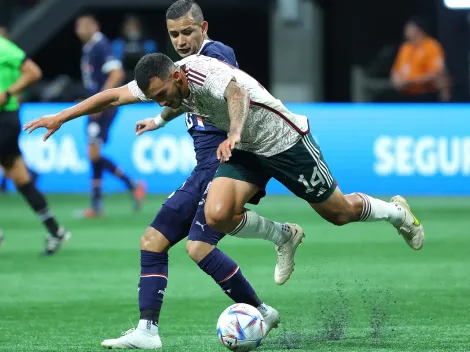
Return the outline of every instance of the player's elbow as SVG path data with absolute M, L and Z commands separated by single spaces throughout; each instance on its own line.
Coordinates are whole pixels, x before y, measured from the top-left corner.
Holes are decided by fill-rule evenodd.
M 27 59 L 24 63 L 22 67 L 22 70 L 23 74 L 27 75 L 32 82 L 40 80 L 43 76 L 41 68 L 32 60 L 31 59 Z
M 41 69 L 36 65 L 35 69 L 34 70 L 31 74 L 34 81 L 38 81 L 42 79 L 43 75 L 43 73 Z

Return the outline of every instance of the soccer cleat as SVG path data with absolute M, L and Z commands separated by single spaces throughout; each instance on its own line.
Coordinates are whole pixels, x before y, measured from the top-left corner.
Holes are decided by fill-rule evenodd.
M 122 334 L 122 336 L 116 339 L 110 339 L 104 340 L 101 344 L 102 347 L 109 349 L 133 349 L 154 350 L 158 350 L 162 349 L 162 343 L 159 335 L 152 335 L 145 331 L 138 329 L 131 329 Z
M 396 227 L 399 233 L 410 247 L 415 250 L 419 250 L 423 247 L 424 241 L 424 231 L 423 227 L 419 221 L 416 217 L 411 211 L 409 205 L 403 197 L 397 195 L 392 198 L 390 202 L 398 207 L 402 207 L 404 211 L 405 215 L 404 220 L 402 224 Z
M 91 209 L 78 210 L 74 212 L 74 217 L 80 219 L 87 219 L 100 218 L 104 217 L 104 213 L 101 211 L 97 211 L 93 209 L 89 208 Z
M 136 187 L 133 191 L 132 193 L 134 202 L 134 209 L 135 211 L 139 211 L 141 209 L 143 200 L 145 197 L 147 192 L 146 185 L 144 182 L 138 182 Z
M 265 338 L 273 328 L 277 328 L 280 322 L 280 316 L 279 312 L 270 306 L 266 305 L 267 309 L 266 308 L 266 312 L 262 313 L 266 326 L 267 330 L 264 335 Z
M 46 240 L 46 247 L 42 254 L 47 256 L 55 254 L 65 242 L 66 242 L 70 239 L 72 235 L 69 231 L 64 228 L 60 228 L 57 234 L 57 236 L 53 236 L 49 234 Z
M 286 243 L 276 247 L 276 249 L 278 256 L 274 274 L 274 279 L 275 283 L 279 285 L 283 285 L 291 276 L 294 269 L 295 264 L 294 259 L 297 248 L 302 242 L 305 237 L 304 233 L 303 228 L 296 224 L 287 223 L 286 225 L 290 228 L 291 233 L 291 237 Z

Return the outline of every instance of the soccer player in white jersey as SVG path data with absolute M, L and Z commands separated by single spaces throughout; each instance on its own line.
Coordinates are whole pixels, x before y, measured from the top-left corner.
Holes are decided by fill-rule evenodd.
M 215 126 L 228 132 L 228 138 L 219 146 L 218 153 L 221 164 L 211 185 L 205 207 L 206 220 L 208 225 L 216 230 L 231 234 L 250 233 L 259 226 L 260 216 L 244 207 L 247 201 L 264 188 L 269 179 L 274 178 L 283 184 L 294 194 L 307 201 L 314 210 L 326 220 L 338 226 L 359 221 L 386 221 L 392 224 L 410 247 L 415 250 L 421 249 L 424 242 L 424 229 L 403 197 L 397 195 L 387 202 L 359 193 L 344 195 L 338 187 L 317 145 L 309 133 L 310 129 L 307 117 L 292 113 L 249 75 L 215 59 L 199 56 L 192 56 L 175 63 L 164 54 L 150 54 L 140 60 L 135 69 L 136 82 L 132 83 L 135 95 L 142 100 L 153 100 L 163 106 L 193 112 Z M 154 129 L 154 125 L 148 120 L 137 126 L 140 133 Z
M 326 220 L 338 226 L 360 221 L 386 221 L 392 224 L 410 247 L 415 250 L 421 249 L 424 242 L 424 229 L 403 197 L 397 195 L 387 202 L 359 193 L 344 195 L 339 189 L 317 145 L 309 133 L 310 129 L 307 117 L 290 112 L 280 101 L 276 99 L 251 76 L 216 59 L 195 55 L 175 63 L 163 54 L 150 54 L 143 57 L 136 66 L 135 73 L 136 80 L 127 85 L 135 97 L 124 96 L 112 101 L 100 102 L 90 99 L 90 104 L 95 104 L 97 111 L 110 103 L 115 106 L 134 103 L 136 98 L 142 101 L 153 101 L 174 110 L 174 116 L 167 116 L 168 120 L 185 112 L 195 113 L 209 123 L 227 132 L 229 136 L 219 147 L 217 151 L 221 164 L 211 185 L 205 207 L 206 221 L 209 226 L 219 231 L 242 237 L 258 232 L 260 227 L 265 231 L 272 231 L 270 223 L 256 213 L 244 208 L 247 201 L 263 190 L 269 180 L 274 177 L 297 196 L 307 201 L 314 210 Z M 64 121 L 56 120 L 48 122 L 41 119 L 25 125 L 26 129 L 47 128 L 46 138 L 56 131 Z M 157 128 L 153 118 L 137 122 L 137 135 Z

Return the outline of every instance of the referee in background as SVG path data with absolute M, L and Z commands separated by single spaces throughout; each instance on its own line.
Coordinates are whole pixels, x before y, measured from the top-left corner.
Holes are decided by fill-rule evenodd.
M 7 193 L 7 178 L 5 174 L 1 175 L 0 186 L 0 193 Z M 6 27 L 0 25 L 0 37 L 3 37 L 8 39 L 8 31 Z M 29 171 L 32 177 L 33 184 L 34 183 L 36 183 L 36 180 L 38 176 L 38 174 L 34 171 L 28 168 Z
M 19 146 L 19 136 L 21 129 L 19 114 L 19 101 L 17 96 L 26 88 L 41 78 L 43 73 L 37 64 L 26 56 L 25 52 L 5 37 L 0 35 L 0 163 L 6 176 L 12 180 L 19 191 L 44 225 L 49 235 L 46 240 L 46 247 L 43 254 L 48 255 L 56 253 L 62 243 L 70 238 L 71 234 L 65 228 L 60 227 L 49 209 L 45 198 L 38 190 L 33 182 L 23 159 Z M 3 236 L 0 232 L 0 243 L 3 242 Z

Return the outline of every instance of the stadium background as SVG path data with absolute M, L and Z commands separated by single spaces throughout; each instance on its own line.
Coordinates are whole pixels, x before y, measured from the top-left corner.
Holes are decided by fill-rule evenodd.
M 427 242 L 422 252 L 412 253 L 387 225 L 373 224 L 336 228 L 319 219 L 305 204 L 289 195 L 276 181 L 270 184 L 267 197 L 257 209 L 261 214 L 282 221 L 294 221 L 304 225 L 309 237 L 299 254 L 295 275 L 285 287 L 276 287 L 272 281 L 275 256 L 269 244 L 227 239 L 220 245 L 236 259 L 261 296 L 281 311 L 285 325 L 268 340 L 263 350 L 372 351 L 467 351 L 470 347 L 468 336 L 469 284 L 468 228 L 470 155 L 469 54 L 470 41 L 467 10 L 448 9 L 442 0 L 403 1 L 333 0 L 199 1 L 210 24 L 209 36 L 234 47 L 241 68 L 250 73 L 294 111 L 308 115 L 313 132 L 343 192 L 362 191 L 383 198 L 398 193 L 407 196 L 426 228 Z M 194 164 L 192 145 L 181 118 L 161 131 L 135 138 L 134 125 L 138 119 L 156 115 L 160 109 L 152 103 L 120 108 L 106 152 L 135 177 L 146 181 L 150 194 L 142 213 L 132 214 L 130 203 L 119 183 L 110 179 L 105 182 L 107 218 L 88 221 L 73 218 L 74 210 L 86 206 L 90 169 L 86 158 L 85 119 L 79 119 L 64 126 L 51 140 L 43 144 L 40 132 L 21 136 L 21 146 L 30 167 L 39 173 L 38 187 L 47 193 L 54 212 L 74 233 L 73 239 L 56 258 L 41 258 L 35 254 L 42 245 L 42 229 L 16 193 L 0 195 L 0 225 L 7 239 L 0 253 L 0 351 L 96 351 L 102 338 L 116 336 L 137 319 L 138 239 L 166 196 L 182 183 Z M 102 31 L 112 39 L 119 37 L 121 23 L 129 12 L 140 17 L 148 35 L 162 51 L 176 58 L 165 29 L 164 12 L 171 1 L 75 1 L 20 1 L 0 0 L 0 22 L 9 26 L 12 38 L 42 67 L 45 79 L 25 94 L 21 114 L 23 122 L 59 111 L 80 98 L 80 45 L 73 32 L 74 17 L 83 9 L 94 11 L 102 25 Z M 170 252 L 170 279 L 161 320 L 162 337 L 168 351 L 219 351 L 214 327 L 218 315 L 230 301 L 190 262 L 181 243 Z M 446 52 L 446 67 L 453 81 L 451 102 L 430 104 L 386 104 L 375 99 L 383 89 L 388 89 L 388 74 L 407 19 L 416 13 L 427 18 L 431 34 L 440 40 Z M 466 6 L 465 0 L 447 2 Z

